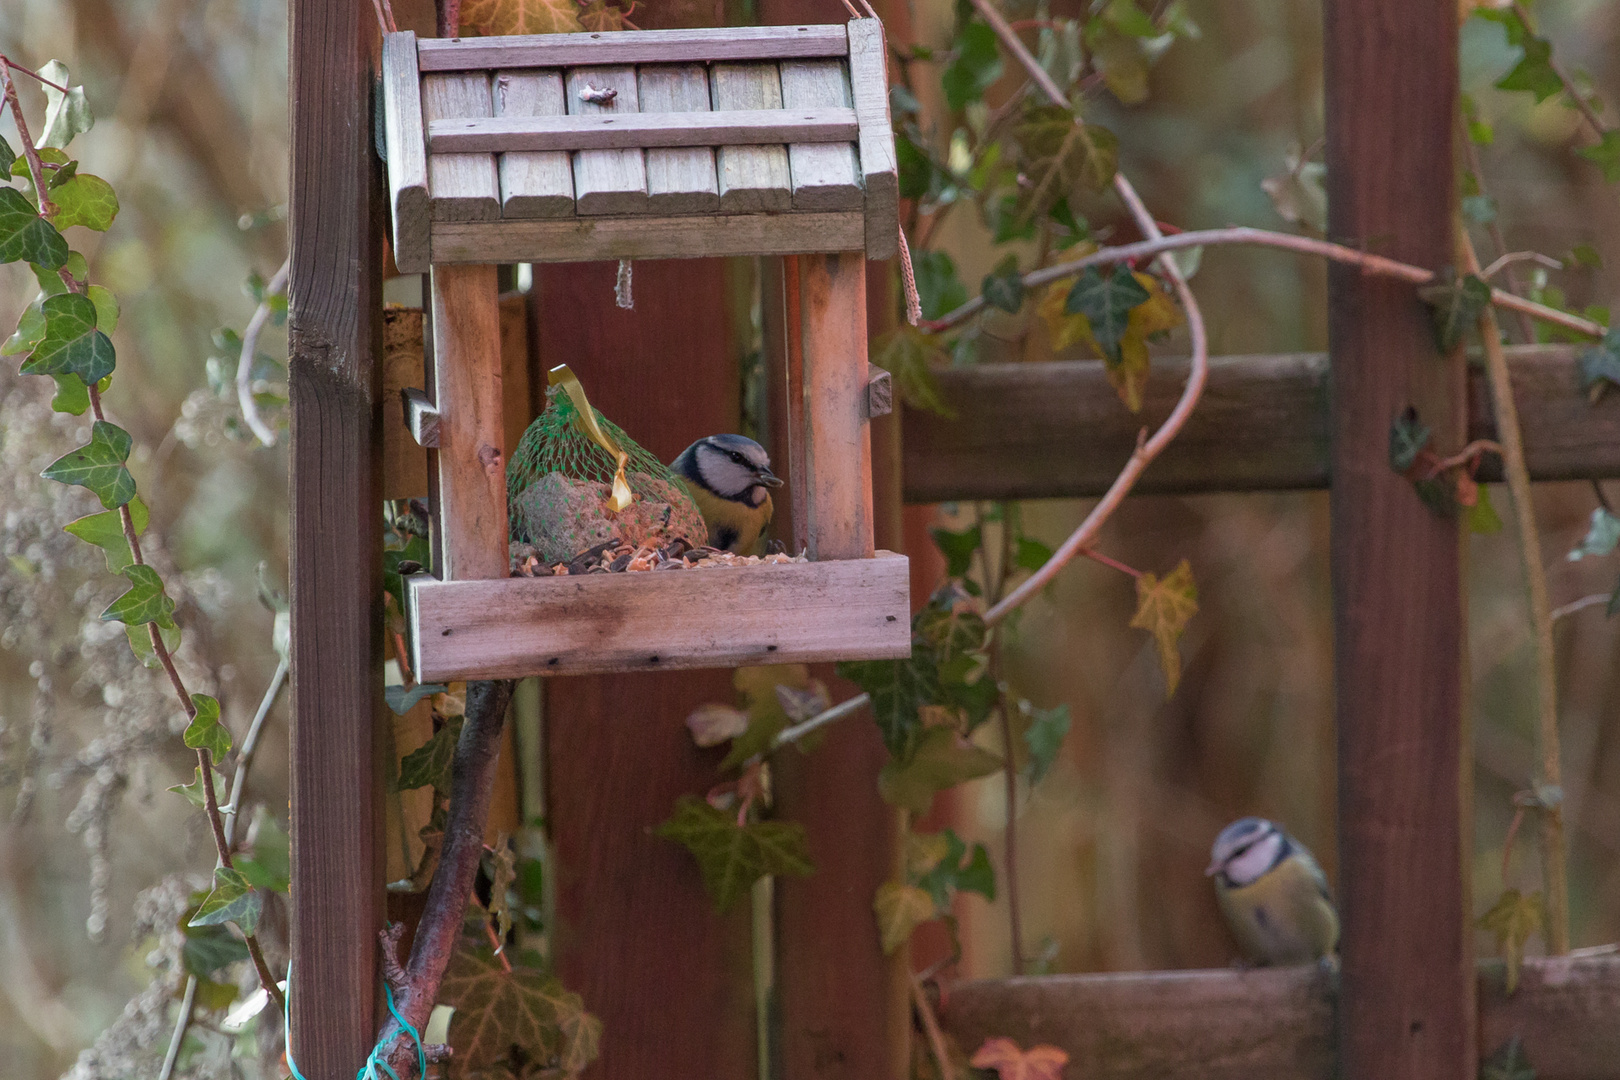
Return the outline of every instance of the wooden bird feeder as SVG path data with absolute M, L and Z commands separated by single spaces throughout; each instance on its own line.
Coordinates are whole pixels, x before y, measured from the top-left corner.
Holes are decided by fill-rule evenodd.
M 433 568 L 407 580 L 414 674 L 423 681 L 905 656 L 910 652 L 908 564 L 904 556 L 873 550 L 869 418 L 886 410 L 886 385 L 866 357 L 864 262 L 893 256 L 897 241 L 897 180 L 881 24 L 864 18 L 842 25 L 613 32 L 418 41 L 409 31 L 385 37 L 383 99 L 395 262 L 403 272 L 428 272 L 432 347 L 425 391 L 406 401 L 409 428 L 429 453 Z M 786 382 L 793 514 L 811 561 L 786 565 L 534 578 L 510 578 L 495 264 L 753 255 L 795 256 L 799 314 Z

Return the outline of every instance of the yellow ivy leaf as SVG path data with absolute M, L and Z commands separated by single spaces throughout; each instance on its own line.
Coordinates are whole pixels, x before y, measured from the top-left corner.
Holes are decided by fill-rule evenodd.
M 1132 277 L 1149 292 L 1149 299 L 1131 310 L 1127 319 L 1127 329 L 1120 342 L 1120 359 L 1117 364 L 1108 358 L 1095 340 L 1088 319 L 1082 314 L 1069 313 L 1066 308 L 1068 294 L 1076 279 L 1071 277 L 1054 282 L 1042 296 L 1036 311 L 1048 327 L 1052 348 L 1056 352 L 1082 344 L 1095 356 L 1104 360 L 1109 381 L 1131 412 L 1140 412 L 1150 365 L 1148 341 L 1151 336 L 1177 327 L 1184 321 L 1179 307 L 1160 281 L 1151 274 L 1135 271 Z
M 1178 642 L 1186 626 L 1198 609 L 1196 585 L 1188 561 L 1184 559 L 1173 571 L 1161 579 L 1150 573 L 1144 573 L 1137 581 L 1138 607 L 1129 625 L 1133 628 L 1146 630 L 1153 634 L 1159 653 L 1161 665 L 1167 681 L 1167 697 L 1173 696 L 1178 684 L 1181 670 Z
M 1498 951 L 1505 963 L 1505 991 L 1511 995 L 1518 986 L 1525 945 L 1531 935 L 1543 929 L 1545 924 L 1545 909 L 1540 892 L 1523 895 L 1516 889 L 1506 889 L 1492 908 L 1479 917 L 1478 926 L 1496 935 Z
M 949 841 L 944 832 L 934 833 L 916 833 L 908 831 L 905 836 L 904 849 L 907 874 L 913 878 L 922 878 L 936 868 L 949 854 Z
M 635 5 L 631 4 L 629 8 L 623 9 L 608 5 L 605 0 L 588 0 L 579 12 L 578 18 L 584 30 L 588 32 L 601 32 L 618 31 L 636 28 L 629 21 L 628 16 Z
M 934 918 L 936 911 L 933 896 L 919 887 L 890 881 L 879 885 L 873 905 L 880 931 L 883 951 L 888 956 L 905 944 L 916 927 Z
M 578 7 L 574 0 L 464 0 L 460 13 L 460 29 L 463 34 L 473 31 L 482 36 L 561 33 L 583 31 Z

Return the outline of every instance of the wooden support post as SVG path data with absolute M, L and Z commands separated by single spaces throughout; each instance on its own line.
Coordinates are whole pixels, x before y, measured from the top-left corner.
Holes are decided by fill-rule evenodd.
M 381 398 L 383 180 L 370 138 L 375 36 L 369 12 L 354 3 L 335 7 L 319 0 L 293 0 L 290 6 L 290 88 L 293 167 L 290 192 L 291 610 L 293 717 L 291 743 L 292 923 L 291 1053 L 310 1080 L 351 1076 L 376 1039 L 377 932 L 383 920 L 383 850 L 378 727 L 382 722 L 381 454 L 383 409 L 400 407 Z
M 506 577 L 509 572 L 500 317 L 494 265 L 435 266 L 431 273 L 434 399 L 439 414 L 438 481 L 434 512 L 439 539 L 437 576 L 446 581 Z
M 1391 424 L 1414 406 L 1442 454 L 1462 447 L 1466 434 L 1464 359 L 1436 353 L 1426 308 L 1408 286 L 1366 277 L 1336 265 L 1330 271 L 1329 339 L 1332 370 L 1332 574 L 1335 618 L 1343 980 L 1338 1024 L 1342 1074 L 1348 1080 L 1471 1080 L 1476 1071 L 1472 905 L 1470 900 L 1471 788 L 1466 776 L 1465 645 L 1459 521 L 1432 513 L 1388 462 Z M 1331 238 L 1425 267 L 1453 262 L 1453 151 L 1458 73 L 1456 12 L 1450 4 L 1404 0 L 1329 0 L 1325 8 L 1326 135 Z
M 871 437 L 866 415 L 867 358 L 865 256 L 860 252 L 797 257 L 805 416 L 805 468 L 799 480 L 808 503 L 808 546 L 811 559 L 870 557 L 874 549 L 871 474 Z

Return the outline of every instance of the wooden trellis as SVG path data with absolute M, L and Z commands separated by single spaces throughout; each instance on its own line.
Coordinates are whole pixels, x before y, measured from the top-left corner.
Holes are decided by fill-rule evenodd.
M 1146 1001 L 1172 1002 L 1131 1029 L 1163 1042 L 1188 1011 L 1215 1032 L 1177 1075 L 1210 1075 L 1207 1062 L 1241 1032 L 1209 1003 L 1239 987 L 1243 1024 L 1259 1009 L 1271 1026 L 1250 1032 L 1249 1075 L 1320 1076 L 1334 1058 L 1350 1080 L 1414 1077 L 1471 1080 L 1478 1041 L 1518 1029 L 1545 1077 L 1617 1076 L 1612 1043 L 1592 1037 L 1620 1011 L 1612 958 L 1532 966 L 1515 1000 L 1476 984 L 1469 925 L 1460 575 L 1456 529 L 1430 517 L 1384 460 L 1389 418 L 1414 403 L 1445 446 L 1479 433 L 1461 360 L 1434 354 L 1424 312 L 1408 288 L 1334 271 L 1330 401 L 1320 358 L 1253 358 L 1216 363 L 1216 392 L 1189 437 L 1224 452 L 1163 459 L 1145 490 L 1241 490 L 1333 484 L 1344 958 L 1336 1005 L 1311 973 L 1144 975 L 1102 980 L 1018 980 L 967 987 L 945 1018 L 962 1032 L 1041 1033 L 1029 994 L 1068 1012 Z M 382 229 L 392 203 L 400 268 L 435 266 L 434 343 L 489 339 L 494 329 L 492 260 L 538 257 L 509 236 L 584 258 L 686 254 L 699 217 L 728 214 L 730 188 L 652 187 L 654 154 L 672 164 L 688 147 L 676 143 L 647 151 L 645 198 L 607 183 L 584 192 L 633 202 L 583 200 L 576 167 L 571 211 L 561 197 L 556 144 L 464 141 L 594 135 L 579 154 L 624 155 L 575 102 L 566 77 L 532 80 L 528 59 L 479 58 L 476 71 L 514 71 L 505 87 L 418 62 L 446 91 L 430 94 L 448 157 L 472 158 L 479 191 L 438 207 L 425 143 L 419 184 L 385 186 L 370 143 L 372 73 L 384 69 L 365 5 L 292 0 L 292 192 L 293 602 L 294 1054 L 310 1080 L 351 1075 L 376 1036 L 376 930 L 382 919 L 377 722 L 381 714 L 379 461 L 384 410 L 379 357 Z M 1452 130 L 1456 76 L 1456 6 L 1432 0 L 1326 0 L 1328 154 L 1333 236 L 1429 267 L 1451 263 Z M 870 878 L 884 876 L 888 838 L 862 753 L 827 749 L 860 766 L 826 783 L 812 827 L 876 838 L 847 887 L 788 904 L 782 1075 L 792 1080 L 903 1074 L 905 1002 L 869 935 L 848 930 L 869 916 Z M 965 418 L 956 429 L 908 415 L 905 490 L 914 499 L 1035 497 L 1092 493 L 1134 439 L 1050 411 L 1111 399 L 1094 367 L 951 372 L 942 382 Z M 607 1037 L 629 1048 L 605 1059 L 603 1075 L 747 1075 L 751 1029 L 718 994 L 738 929 L 712 920 L 694 883 L 671 880 L 654 906 L 624 900 L 624 916 L 575 920 L 599 960 L 617 937 L 652 942 L 659 980 L 618 994 Z M 1613 405 L 1577 417 L 1574 426 L 1537 422 L 1571 400 L 1567 355 L 1542 350 L 1518 356 L 1530 459 L 1540 476 L 1616 475 Z M 711 252 L 887 251 L 869 206 L 798 204 L 790 173 L 770 205 L 745 209 Z M 859 256 L 767 262 L 772 296 L 786 295 L 790 352 L 821 334 L 864 339 L 850 326 L 806 316 L 804 301 L 834 287 L 853 300 Z M 635 693 L 618 681 L 561 680 L 560 740 L 620 756 L 648 741 L 609 724 Z M 645 872 L 645 850 L 621 839 L 647 824 L 608 804 L 575 821 L 566 803 L 551 824 L 567 843 L 592 850 L 591 883 L 611 886 Z M 847 103 L 814 101 L 792 137 L 846 139 L 849 119 L 820 111 L 853 108 L 862 186 L 872 192 L 858 93 Z M 1240 421 L 1282 398 L 1279 442 L 1243 443 Z M 1017 432 L 988 418 L 1015 409 L 1039 432 L 1040 454 L 975 432 Z M 435 385 L 442 455 L 470 433 L 445 423 L 457 386 Z M 505 577 L 491 543 L 462 548 L 472 578 Z M 662 784 L 697 784 L 703 763 L 643 762 Z M 613 85 L 646 106 L 681 83 L 639 78 Z M 663 127 L 716 138 L 711 114 Z M 488 476 L 473 486 L 487 509 L 497 505 Z M 558 789 L 573 798 L 593 785 L 580 775 Z M 441 537 L 441 552 L 455 565 L 459 538 Z M 463 388 L 489 408 L 488 386 Z M 450 46 L 420 41 L 418 58 Z M 619 806 L 636 794 L 615 779 Z M 810 27 L 805 42 L 837 37 Z M 450 106 L 470 86 L 472 105 Z

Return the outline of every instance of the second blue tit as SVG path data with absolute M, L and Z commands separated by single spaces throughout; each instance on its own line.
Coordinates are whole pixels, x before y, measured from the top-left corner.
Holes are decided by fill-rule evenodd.
M 1223 829 L 1214 842 L 1206 875 L 1213 877 L 1219 905 L 1249 962 L 1265 965 L 1305 964 L 1333 955 L 1338 945 L 1339 921 L 1326 878 L 1310 851 L 1266 818 L 1242 818 Z
M 763 530 L 772 520 L 773 503 L 768 489 L 782 487 L 783 481 L 772 473 L 767 451 L 754 440 L 734 434 L 718 434 L 696 441 L 678 456 L 670 467 L 681 478 L 700 511 L 708 530 L 708 545 L 738 554 L 752 554 Z

